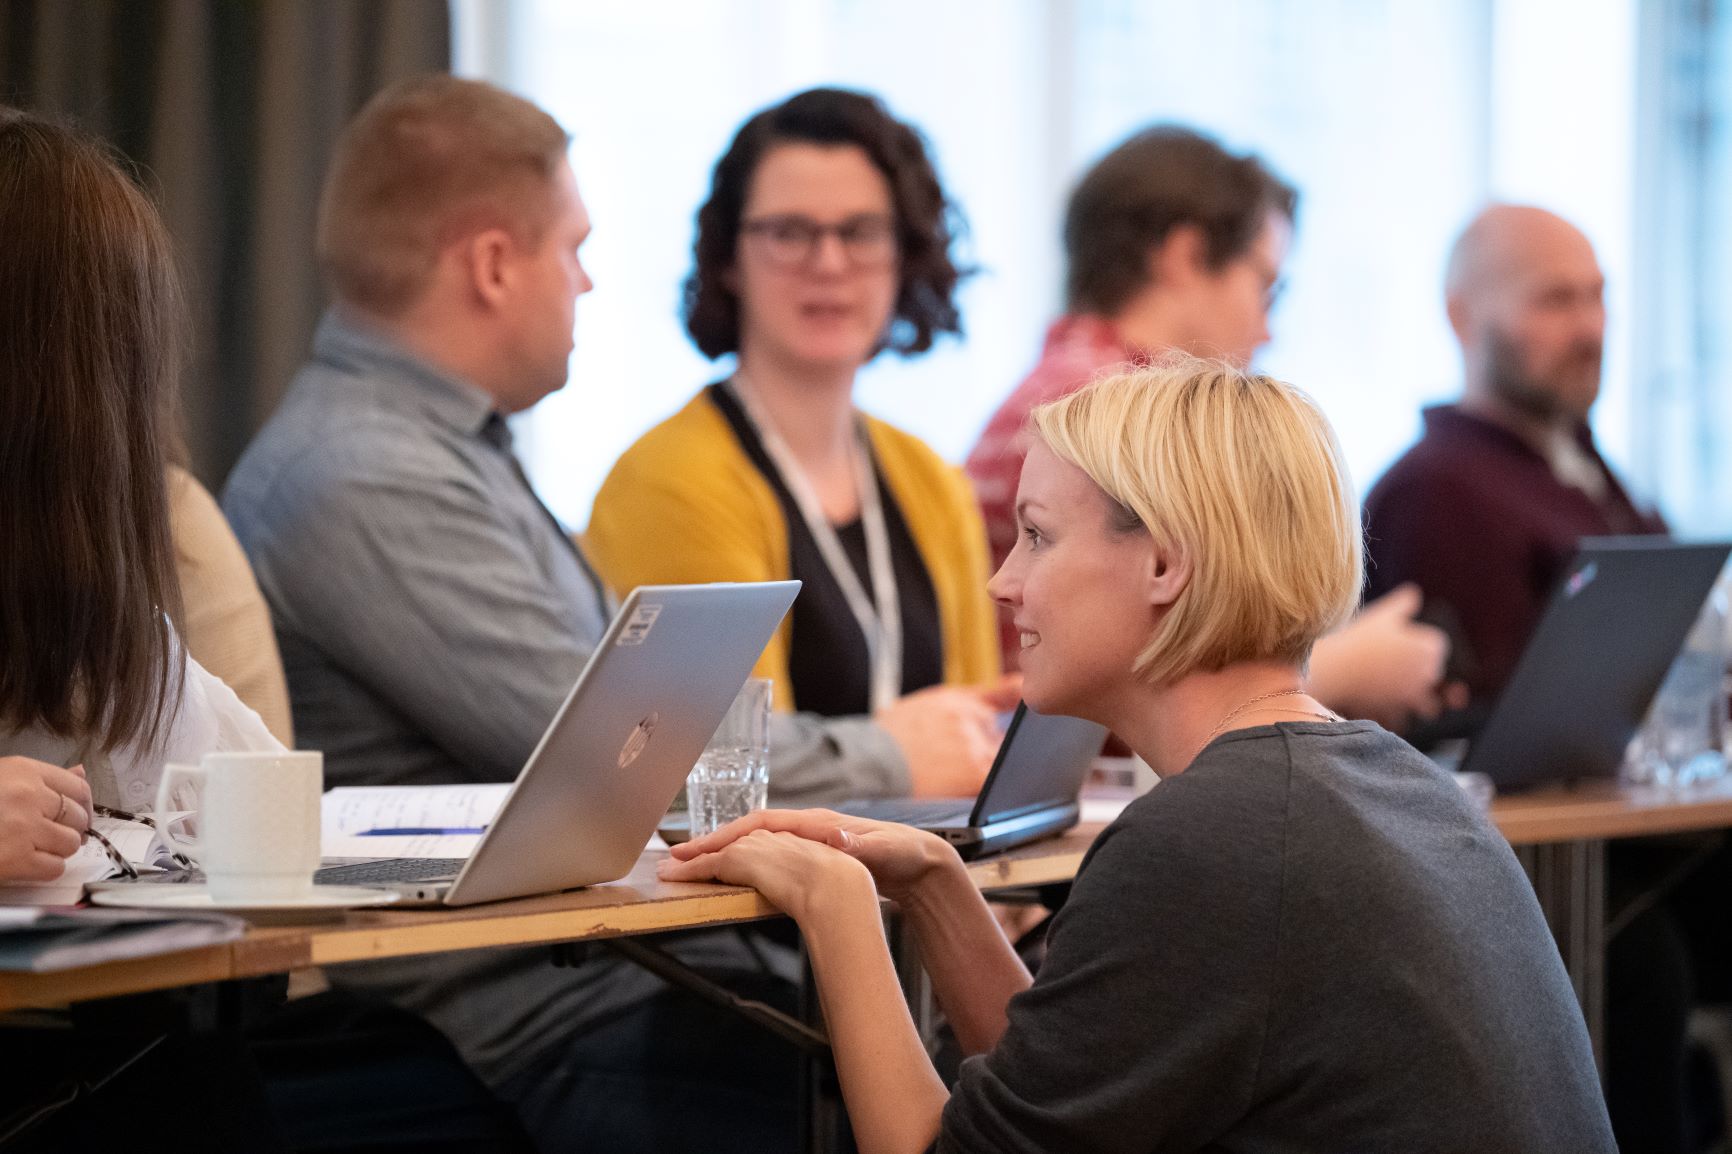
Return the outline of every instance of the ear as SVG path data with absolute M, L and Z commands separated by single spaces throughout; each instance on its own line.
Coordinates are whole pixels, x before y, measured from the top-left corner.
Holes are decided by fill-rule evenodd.
M 1176 226 L 1149 252 L 1147 272 L 1150 282 L 1168 287 L 1189 285 L 1208 271 L 1206 238 L 1201 228 L 1194 224 L 1185 223 Z
M 489 308 L 498 308 L 515 287 L 516 269 L 514 259 L 516 247 L 508 232 L 495 228 L 476 233 L 465 245 L 470 287 L 477 300 Z
M 1189 552 L 1176 545 L 1151 540 L 1146 555 L 1144 580 L 1146 595 L 1151 606 L 1158 609 L 1170 608 L 1188 585 L 1192 575 L 1193 568 Z
M 1455 293 L 1448 296 L 1446 300 L 1446 310 L 1448 319 L 1458 341 L 1465 346 L 1470 341 L 1472 326 L 1471 308 L 1467 298 L 1464 294 Z

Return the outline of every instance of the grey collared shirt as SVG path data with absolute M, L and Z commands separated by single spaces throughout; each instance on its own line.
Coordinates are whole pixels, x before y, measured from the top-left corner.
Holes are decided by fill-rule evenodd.
M 334 314 L 320 324 L 312 358 L 228 481 L 223 504 L 270 604 L 289 680 L 296 731 L 302 745 L 326 753 L 328 785 L 413 784 L 511 780 L 516 776 L 602 634 L 610 610 L 580 553 L 527 486 L 511 454 L 509 432 L 486 394 Z M 771 791 L 786 801 L 906 793 L 907 767 L 890 737 L 866 719 L 778 718 L 772 734 Z
M 222 505 L 252 563 L 272 614 L 288 678 L 295 730 L 302 747 L 324 750 L 327 786 L 505 781 L 515 778 L 603 633 L 610 606 L 577 549 L 530 490 L 511 454 L 508 434 L 488 395 L 333 313 L 318 328 L 312 356 L 229 479 Z M 345 968 L 342 977 L 377 987 L 433 1018 L 490 1082 L 508 1077 L 586 1023 L 659 987 L 647 974 L 615 963 L 555 971 L 540 951 L 486 951 Z M 785 801 L 906 793 L 908 769 L 890 736 L 866 719 L 827 719 L 780 716 L 772 726 L 771 791 Z

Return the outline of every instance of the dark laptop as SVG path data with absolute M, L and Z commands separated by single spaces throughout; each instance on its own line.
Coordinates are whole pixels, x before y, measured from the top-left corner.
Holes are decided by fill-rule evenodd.
M 1040 715 L 1019 704 L 1010 722 L 989 775 L 976 799 L 900 799 L 848 802 L 831 808 L 854 816 L 913 825 L 945 837 L 965 859 L 1003 850 L 1060 832 L 1076 824 L 1080 813 L 1078 797 L 1095 756 L 1100 752 L 1108 733 L 1103 726 L 1072 717 Z
M 1679 544 L 1660 537 L 1584 538 L 1507 684 L 1457 769 L 1487 774 L 1500 791 L 1567 779 L 1616 776 L 1626 749 L 1725 564 L 1732 543 Z

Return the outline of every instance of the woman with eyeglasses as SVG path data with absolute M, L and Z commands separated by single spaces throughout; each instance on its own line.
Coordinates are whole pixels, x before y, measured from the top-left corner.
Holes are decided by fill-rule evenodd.
M 5 237 L 6 271 L 0 280 L 0 445 L 0 670 L 0 880 L 52 880 L 79 845 L 95 805 L 130 811 L 150 808 L 164 762 L 194 759 L 213 749 L 281 749 L 254 712 L 183 653 L 172 622 L 181 611 L 165 484 L 164 442 L 177 378 L 181 301 L 168 238 L 155 209 L 100 144 L 35 116 L 0 107 L 0 237 Z
M 999 684 L 993 608 L 982 592 L 987 565 L 983 523 L 966 480 L 919 439 L 859 412 L 852 397 L 858 371 L 883 351 L 914 357 L 961 324 L 953 293 L 963 274 L 950 253 L 958 224 L 919 134 L 868 94 L 816 88 L 759 113 L 743 126 L 715 168 L 710 196 L 698 213 L 694 268 L 685 286 L 685 327 L 709 358 L 735 355 L 735 369 L 626 451 L 599 492 L 585 540 L 605 578 L 621 590 L 640 584 L 799 578 L 805 588 L 756 672 L 773 680 L 780 707 L 834 719 L 869 717 L 878 724 L 837 729 L 840 741 L 881 747 L 887 735 L 909 767 L 908 779 L 854 781 L 862 791 L 965 797 L 977 791 L 997 744 L 995 713 L 1015 691 Z
M 1019 539 L 991 586 L 1019 629 L 1026 701 L 1040 711 L 1089 717 L 1121 736 L 1163 779 L 1097 836 L 1049 933 L 1047 956 L 1033 979 L 1009 946 L 952 846 L 927 832 L 813 810 L 759 812 L 674 850 L 663 879 L 752 885 L 800 925 L 854 1135 L 863 1154 L 1208 1151 L 1608 1152 L 1615 1149 L 1584 1021 L 1535 896 L 1510 847 L 1438 766 L 1371 721 L 1343 721 L 1306 692 L 1302 669 L 1316 640 L 1355 608 L 1361 583 L 1362 529 L 1333 433 L 1312 400 L 1289 385 L 1219 363 L 1188 361 L 1117 375 L 1036 410 L 1016 503 Z M 912 1022 L 883 933 L 880 897 L 898 903 L 966 1059 L 952 1089 L 938 1078 Z

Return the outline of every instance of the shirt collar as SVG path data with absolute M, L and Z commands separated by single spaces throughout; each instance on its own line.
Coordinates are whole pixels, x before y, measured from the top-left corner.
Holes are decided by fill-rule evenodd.
M 1466 411 L 1458 403 L 1431 405 L 1422 410 L 1426 435 L 1460 436 L 1476 438 L 1484 442 L 1493 442 L 1539 461 L 1547 460 L 1543 455 L 1519 435 L 1494 422 Z M 1597 461 L 1601 461 L 1590 427 L 1584 421 L 1574 433 L 1576 442 Z
M 1055 320 L 1048 330 L 1045 343 L 1047 352 L 1051 353 L 1059 350 L 1086 349 L 1090 355 L 1099 360 L 1130 362 L 1146 358 L 1146 353 L 1127 342 L 1111 323 L 1103 317 L 1090 314 L 1067 314 Z
M 321 319 L 314 340 L 314 357 L 374 378 L 384 377 L 405 387 L 385 390 L 383 397 L 387 403 L 405 402 L 464 435 L 480 435 L 495 412 L 495 400 L 480 388 L 411 354 L 385 335 L 331 309 Z

